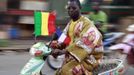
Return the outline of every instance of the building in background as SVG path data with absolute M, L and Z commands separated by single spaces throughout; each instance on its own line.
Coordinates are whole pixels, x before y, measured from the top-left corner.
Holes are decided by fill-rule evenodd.
M 48 11 L 46 12 L 56 11 L 57 13 L 56 21 L 57 25 L 64 24 L 66 23 L 65 19 L 67 16 L 67 14 L 65 10 L 65 5 L 67 0 L 10 0 L 4 1 L 4 0 L 0 2 L 1 3 L 5 3 L 5 9 L 2 8 L 0 12 L 1 21 L 3 22 L 0 22 L 2 26 L 3 24 L 4 26 L 8 24 L 9 26 L 15 28 L 13 27 L 17 27 L 20 31 L 20 37 L 28 37 L 33 36 L 32 33 L 33 35 L 34 29 L 34 19 L 33 14 L 34 16 L 34 11 Z
M 34 11 L 51 11 L 55 10 L 57 12 L 56 23 L 57 27 L 59 25 L 64 27 L 65 26 L 67 22 L 69 17 L 68 18 L 67 11 L 65 9 L 66 4 L 67 0 L 0 0 L 0 24 L 3 25 L 11 25 L 7 27 L 15 27 L 19 29 L 20 31 L 20 37 L 30 37 L 34 35 L 32 35 L 34 28 L 34 22 L 33 15 Z M 120 18 L 128 16 L 134 15 L 134 10 L 132 10 L 134 7 L 134 0 L 101 0 L 80 0 L 82 5 L 82 11 L 83 15 L 90 13 L 92 11 L 91 6 L 92 6 L 92 2 L 97 2 L 101 3 L 101 6 L 102 10 L 106 11 L 106 12 L 109 16 L 109 22 L 113 22 L 117 23 Z

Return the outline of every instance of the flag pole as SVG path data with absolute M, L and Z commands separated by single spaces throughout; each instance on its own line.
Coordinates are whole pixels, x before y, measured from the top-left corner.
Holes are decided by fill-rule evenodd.
M 37 42 L 37 38 L 36 37 L 38 36 L 34 36 L 34 40 L 36 44 Z
M 33 32 L 34 38 L 34 43 L 37 43 L 37 37 L 36 39 L 37 35 L 36 37 L 35 32 Z M 34 14 L 35 16 L 35 12 L 38 10 L 34 10 Z M 35 27 L 35 26 L 34 25 L 34 27 Z
M 50 46 L 52 42 L 55 38 L 56 37 L 56 33 L 55 32 L 52 36 L 52 37 L 48 46 L 50 49 Z

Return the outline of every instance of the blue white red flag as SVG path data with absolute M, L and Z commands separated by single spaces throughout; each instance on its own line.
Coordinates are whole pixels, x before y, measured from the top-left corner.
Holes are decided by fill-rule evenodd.
M 57 28 L 56 31 L 56 33 L 58 37 L 58 41 L 59 43 L 63 43 L 67 45 L 69 45 L 69 44 L 71 40 L 69 36 L 62 32 L 60 28 Z

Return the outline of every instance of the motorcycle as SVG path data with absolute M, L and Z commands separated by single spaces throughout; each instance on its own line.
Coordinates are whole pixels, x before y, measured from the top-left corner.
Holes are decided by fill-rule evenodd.
M 115 53 L 117 57 L 114 58 L 116 58 L 123 60 L 125 68 L 125 70 L 129 70 L 129 67 L 134 67 L 133 64 L 134 66 L 134 59 L 133 61 L 134 55 L 134 23 L 133 25 L 129 25 L 127 29 L 125 30 L 127 30 L 127 34 L 126 35 L 120 43 L 113 45 L 110 47 L 108 48 L 110 49 L 114 52 L 114 56 L 115 56 Z
M 131 43 L 130 45 L 130 42 L 122 42 L 123 43 L 119 43 L 114 45 L 108 48 L 111 50 L 117 54 L 118 54 L 118 58 L 123 60 L 127 60 L 127 63 L 130 65 L 134 65 L 134 60 L 133 62 L 134 54 L 134 47 Z M 134 43 L 132 40 L 131 42 L 133 42 Z M 119 58 L 119 56 L 120 56 L 120 57 Z M 116 58 L 117 58 L 117 57 L 116 56 Z
M 46 44 L 43 43 L 45 42 L 37 42 L 37 43 L 33 45 L 30 49 L 30 54 L 33 56 L 29 61 L 23 68 L 20 73 L 20 75 L 42 75 L 41 70 L 44 65 L 45 65 L 44 60 L 49 59 L 46 57 L 50 56 L 50 55 L 52 51 L 51 47 L 50 49 Z M 104 60 L 100 61 L 101 64 L 99 66 L 93 73 L 95 74 L 97 73 L 99 75 L 109 74 L 113 73 L 120 74 L 118 73 L 122 72 L 122 70 L 124 67 L 121 60 L 113 59 L 112 60 L 110 59 L 108 60 Z M 56 69 L 57 68 L 62 66 L 60 65 L 62 62 L 64 60 L 60 60 L 61 62 L 60 64 L 59 61 L 60 57 L 59 56 L 57 65 Z M 53 62 L 54 60 L 54 64 L 56 60 L 54 58 Z M 104 70 L 104 66 L 108 68 L 105 68 L 105 70 Z M 103 71 L 102 69 L 103 66 Z M 59 64 L 60 66 L 58 66 Z
M 41 70 L 42 68 L 45 64 L 44 60 L 48 62 L 46 63 L 50 66 L 49 67 L 55 70 L 61 67 L 64 60 L 65 56 L 64 54 L 59 56 L 55 59 L 51 54 L 52 52 L 52 48 L 48 47 L 49 43 L 47 46 L 44 42 L 38 42 L 34 44 L 30 49 L 30 54 L 33 56 L 23 68 L 20 73 L 20 75 L 42 75 Z

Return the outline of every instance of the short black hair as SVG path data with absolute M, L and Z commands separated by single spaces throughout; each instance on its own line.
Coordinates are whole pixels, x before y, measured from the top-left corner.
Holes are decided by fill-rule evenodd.
M 71 2 L 76 2 L 80 9 L 81 9 L 81 4 L 79 0 L 67 0 Z

